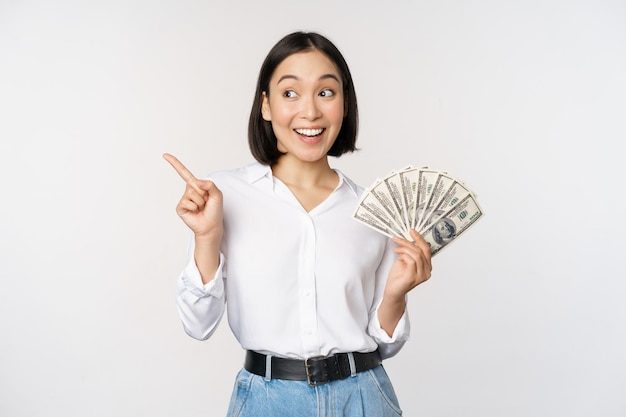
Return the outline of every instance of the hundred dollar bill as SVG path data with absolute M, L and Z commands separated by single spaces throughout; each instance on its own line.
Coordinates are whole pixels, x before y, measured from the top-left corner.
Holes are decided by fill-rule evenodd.
M 382 180 L 385 184 L 393 204 L 395 218 L 397 219 L 403 230 L 408 235 L 410 230 L 406 227 L 407 223 L 406 206 L 405 206 L 401 180 L 397 172 L 392 172 Z
M 372 193 L 371 189 L 365 191 L 354 212 L 353 217 L 367 225 L 380 231 L 387 235 L 398 236 L 407 238 L 406 234 L 403 232 L 403 228 L 390 216 L 388 212 L 381 203 L 377 194 Z
M 435 183 L 438 177 L 440 172 L 436 170 L 424 168 L 419 171 L 416 200 L 415 203 L 415 212 L 413 218 L 413 222 L 410 227 L 417 230 L 417 229 L 429 198 L 433 191 Z
M 414 224 L 415 208 L 417 199 L 418 183 L 420 171 L 420 168 L 408 167 L 406 169 L 398 173 L 400 180 L 405 211 L 405 220 L 407 228 L 412 228 Z M 421 169 L 427 168 L 425 166 Z
M 389 237 L 397 236 L 397 233 L 367 209 L 366 207 L 359 205 L 355 211 L 353 217 L 365 225 Z
M 382 180 L 378 179 L 366 192 L 365 194 L 368 201 L 368 207 L 376 205 L 378 209 L 384 210 L 395 225 L 400 233 L 400 236 L 405 236 L 409 233 L 405 231 L 403 218 L 397 210 L 394 202 L 394 198 L 391 194 L 387 185 L 384 179 Z M 388 178 L 390 174 L 385 177 Z
M 454 181 L 454 180 L 451 176 L 444 172 L 439 172 L 435 183 L 426 203 L 421 212 L 419 222 L 416 227 L 419 231 L 420 230 L 428 217 L 429 217 L 433 210 L 439 203 L 447 190 Z
M 472 191 L 461 181 L 454 179 L 452 183 L 446 191 L 442 198 L 440 199 L 438 204 L 427 214 L 421 223 L 420 230 L 422 230 L 426 228 L 446 212 L 452 208 L 460 201 L 468 195 L 472 194 Z
M 431 256 L 434 256 L 465 232 L 479 220 L 483 217 L 483 212 L 473 195 L 470 194 L 461 200 L 451 209 L 440 217 L 429 226 L 421 232 L 422 237 L 424 238 L 431 248 Z

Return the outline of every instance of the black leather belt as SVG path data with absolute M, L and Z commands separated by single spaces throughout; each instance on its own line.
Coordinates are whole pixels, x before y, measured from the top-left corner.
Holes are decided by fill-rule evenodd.
M 349 355 L 345 352 L 329 356 L 311 357 L 305 360 L 290 359 L 277 357 L 271 357 L 271 378 L 306 381 L 313 386 L 324 384 L 336 380 L 345 379 L 351 375 Z M 366 353 L 353 353 L 355 368 L 357 373 L 371 369 L 381 364 L 382 360 L 379 351 Z M 267 356 L 253 351 L 247 351 L 243 368 L 254 374 L 265 377 Z

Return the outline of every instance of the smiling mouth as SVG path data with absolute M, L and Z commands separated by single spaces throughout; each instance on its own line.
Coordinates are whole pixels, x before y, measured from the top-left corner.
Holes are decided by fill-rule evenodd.
M 314 137 L 318 136 L 323 133 L 325 129 L 321 128 L 317 129 L 294 129 L 296 133 L 308 137 Z

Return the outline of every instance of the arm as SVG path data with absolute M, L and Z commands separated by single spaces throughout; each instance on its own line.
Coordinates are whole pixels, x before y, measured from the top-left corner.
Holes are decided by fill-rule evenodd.
M 220 264 L 220 247 L 222 235 L 220 230 L 218 237 L 210 236 L 194 236 L 194 260 L 202 279 L 202 283 L 206 284 L 213 279 Z
M 191 336 L 198 339 L 206 339 L 213 333 L 223 314 L 225 304 L 224 285 L 221 268 L 223 261 L 219 251 L 223 235 L 223 206 L 222 193 L 212 181 L 203 181 L 196 179 L 190 171 L 172 155 L 164 154 L 164 158 L 168 161 L 186 183 L 185 191 L 176 208 L 176 212 L 192 231 L 194 236 L 187 265 L 179 280 L 177 288 L 177 306 L 186 332 Z
M 410 330 L 410 324 L 408 315 L 406 311 L 407 292 L 430 277 L 430 251 L 427 243 L 417 233 L 412 232 L 415 243 L 402 239 L 394 238 L 393 243 L 397 244 L 397 247 L 388 249 L 379 266 L 376 276 L 376 283 L 377 303 L 374 310 L 371 314 L 368 332 L 377 342 L 383 358 L 391 357 L 398 353 L 409 336 Z M 418 264 L 423 272 L 418 274 Z
M 430 248 L 424 239 L 415 231 L 410 231 L 415 242 L 410 242 L 405 239 L 394 237 L 394 241 L 398 246 L 393 250 L 398 256 L 389 272 L 382 301 L 378 309 L 378 316 L 381 327 L 386 331 L 388 335 L 392 336 L 398 323 L 406 308 L 406 296 L 409 291 L 430 278 L 432 269 Z
M 172 166 L 186 183 L 186 189 L 176 208 L 177 213 L 188 227 L 193 231 L 195 239 L 194 246 L 194 258 L 204 284 L 208 283 L 214 276 L 219 264 L 219 250 L 223 234 L 223 197 L 221 192 L 212 181 L 199 180 L 176 158 L 169 154 L 162 155 Z

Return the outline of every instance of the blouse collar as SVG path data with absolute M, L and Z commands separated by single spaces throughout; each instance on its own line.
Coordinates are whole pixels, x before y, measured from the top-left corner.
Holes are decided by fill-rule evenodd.
M 247 179 L 250 184 L 255 183 L 263 179 L 266 179 L 273 182 L 273 177 L 270 165 L 266 165 L 256 162 L 247 167 Z M 336 189 L 338 190 L 346 186 L 356 197 L 359 193 L 358 186 L 354 182 L 347 177 L 338 169 L 332 169 L 339 175 L 339 182 Z

